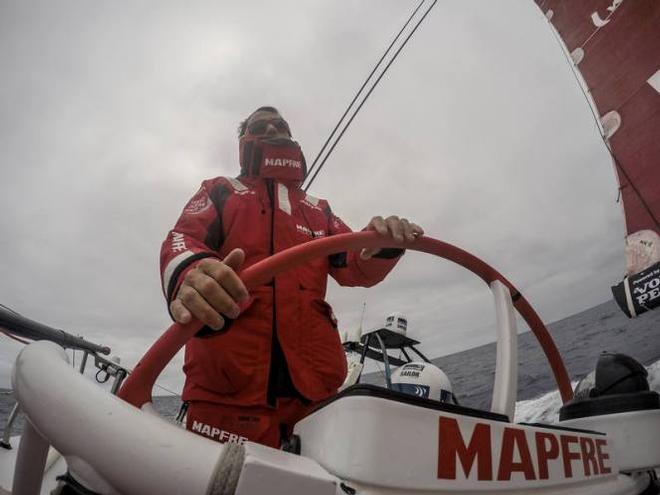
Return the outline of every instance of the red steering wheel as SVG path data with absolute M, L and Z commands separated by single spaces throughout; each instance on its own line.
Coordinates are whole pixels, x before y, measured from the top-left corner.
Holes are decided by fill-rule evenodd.
M 248 290 L 267 282 L 276 275 L 288 269 L 301 265 L 315 258 L 340 252 L 365 248 L 401 248 L 429 253 L 454 262 L 476 274 L 488 284 L 496 280 L 502 282 L 510 291 L 514 307 L 525 320 L 535 334 L 545 353 L 551 367 L 564 404 L 570 400 L 573 394 L 568 373 L 554 342 L 540 318 L 524 297 L 506 278 L 480 259 L 450 244 L 428 237 L 423 236 L 409 242 L 397 242 L 373 232 L 358 232 L 338 235 L 314 240 L 287 249 L 259 262 L 240 272 L 240 276 Z M 147 352 L 124 383 L 118 396 L 139 408 L 151 401 L 151 392 L 158 376 L 174 356 L 201 327 L 201 322 L 194 320 L 185 325 L 173 323 Z

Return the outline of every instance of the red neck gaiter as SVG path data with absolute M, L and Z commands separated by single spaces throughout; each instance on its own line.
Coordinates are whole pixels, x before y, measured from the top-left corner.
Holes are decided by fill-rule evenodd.
M 307 172 L 305 159 L 301 149 L 297 142 L 287 138 L 265 139 L 252 136 L 242 136 L 239 142 L 239 159 L 241 167 L 241 175 L 251 177 L 259 177 L 294 183 L 297 188 L 305 178 Z

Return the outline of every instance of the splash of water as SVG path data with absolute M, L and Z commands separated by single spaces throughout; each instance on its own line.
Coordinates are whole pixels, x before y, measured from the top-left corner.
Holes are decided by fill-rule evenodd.
M 558 391 L 552 391 L 534 399 L 519 401 L 516 405 L 515 422 L 546 423 L 557 423 L 559 420 L 559 410 L 562 404 L 560 396 Z M 650 389 L 660 393 L 660 360 L 647 367 L 649 384 Z M 575 388 L 577 382 L 573 382 L 571 387 Z

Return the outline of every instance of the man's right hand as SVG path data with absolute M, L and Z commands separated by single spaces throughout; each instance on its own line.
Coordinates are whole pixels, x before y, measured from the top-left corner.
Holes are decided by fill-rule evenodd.
M 246 301 L 250 295 L 236 272 L 246 259 L 243 250 L 237 248 L 230 252 L 222 261 L 212 258 L 205 258 L 186 274 L 180 286 L 175 299 L 170 304 L 170 311 L 176 322 L 183 324 L 189 323 L 193 317 L 217 331 L 224 327 L 225 322 L 223 315 L 232 319 L 238 317 L 240 311 L 238 303 Z

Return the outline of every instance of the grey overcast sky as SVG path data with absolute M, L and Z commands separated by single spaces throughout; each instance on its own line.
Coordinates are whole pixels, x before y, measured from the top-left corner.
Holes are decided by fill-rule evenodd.
M 311 161 L 364 78 L 418 2 L 401 0 L 218 1 L 124 1 L 112 2 L 4 0 L 0 5 L 0 281 L 0 302 L 29 317 L 110 346 L 131 367 L 169 322 L 159 283 L 158 255 L 162 239 L 203 178 L 237 174 L 237 123 L 259 105 L 278 106 Z M 418 222 L 430 236 L 453 243 L 483 258 L 517 285 L 548 324 L 609 299 L 609 287 L 624 273 L 623 222 L 612 165 L 586 101 L 547 22 L 532 0 L 440 0 L 364 107 L 311 189 L 313 195 L 329 199 L 335 212 L 357 230 L 374 215 L 398 214 Z M 329 296 L 343 329 L 357 327 L 366 300 L 365 328 L 377 325 L 389 312 L 399 310 L 409 315 L 409 335 L 422 341 L 425 352 L 433 358 L 494 340 L 494 309 L 487 286 L 462 268 L 411 251 L 386 281 L 374 289 L 344 289 L 331 282 Z M 11 365 L 20 346 L 0 335 L 0 386 L 8 386 Z M 178 390 L 182 382 L 179 355 L 160 382 Z

